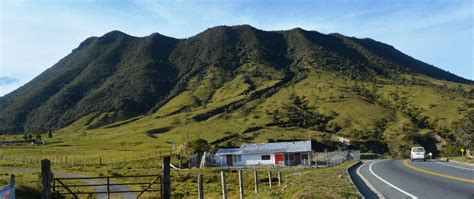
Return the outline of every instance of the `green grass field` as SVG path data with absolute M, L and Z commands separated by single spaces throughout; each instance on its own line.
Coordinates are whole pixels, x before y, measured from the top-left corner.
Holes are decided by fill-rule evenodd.
M 474 86 L 441 81 L 421 76 L 415 77 L 421 80 L 426 80 L 430 84 L 423 86 L 412 84 L 404 85 L 388 80 L 376 85 L 366 82 L 359 82 L 339 77 L 330 73 L 319 71 L 310 71 L 305 78 L 280 87 L 273 92 L 265 91 L 280 83 L 282 76 L 278 71 L 266 71 L 272 68 L 262 66 L 248 65 L 240 70 L 252 71 L 257 69 L 268 72 L 267 76 L 247 74 L 231 78 L 216 68 L 210 67 L 202 77 L 190 81 L 187 90 L 174 97 L 156 112 L 119 122 L 103 125 L 104 120 L 115 113 L 90 114 L 53 133 L 53 138 L 46 138 L 46 133 L 42 136 L 47 145 L 36 145 L 0 146 L 0 154 L 4 158 L 0 162 L 0 166 L 14 166 L 30 168 L 39 168 L 39 159 L 47 158 L 53 161 L 54 168 L 95 175 L 131 174 L 136 173 L 153 173 L 159 169 L 160 157 L 170 153 L 176 155 L 186 139 L 190 141 L 201 138 L 215 144 L 211 147 L 236 146 L 249 142 L 261 143 L 273 140 L 305 140 L 310 138 L 322 143 L 334 143 L 334 136 L 345 137 L 357 142 L 376 141 L 388 146 L 387 154 L 403 156 L 411 146 L 421 144 L 414 138 L 432 138 L 439 135 L 443 140 L 436 141 L 445 145 L 454 145 L 453 141 L 448 139 L 453 133 L 453 123 L 464 117 L 469 111 L 473 111 L 474 100 L 458 90 L 471 91 Z M 322 169 L 310 171 L 311 175 L 289 179 L 282 196 L 297 197 L 310 197 L 314 195 L 331 198 L 346 197 L 351 196 L 354 190 L 347 186 L 335 186 L 319 181 L 330 177 Z M 297 126 L 269 125 L 273 123 L 272 113 L 277 110 L 284 111 L 292 102 L 291 95 L 305 96 L 307 103 L 313 110 L 331 119 L 326 126 L 328 130 L 331 125 L 332 131 Z M 407 112 L 418 111 L 417 117 L 425 117 L 431 126 L 421 128 Z M 300 192 L 295 184 L 307 178 L 322 189 L 312 189 L 312 185 Z M 0 141 L 23 140 L 23 135 L 0 135 Z M 194 187 L 196 170 L 187 171 L 189 186 Z M 35 174 L 21 177 L 29 187 Z M 184 188 L 176 188 L 175 193 L 194 195 L 194 191 L 186 192 Z M 344 166 L 327 169 L 332 172 L 339 172 Z M 212 192 L 218 190 L 218 185 L 210 185 L 208 189 Z M 347 179 L 337 179 L 339 183 L 348 183 Z M 308 178 L 314 173 L 323 177 Z M 235 194 L 235 187 L 230 187 L 231 192 Z M 293 172 L 294 167 L 283 172 Z M 173 158 L 173 163 L 177 165 L 177 159 Z M 363 90 L 355 91 L 356 86 Z M 199 116 L 206 118 L 198 121 Z M 257 95 L 260 91 L 265 94 Z
M 243 169 L 244 190 L 245 196 L 249 198 L 311 198 L 316 196 L 319 198 L 347 198 L 349 197 L 358 198 L 357 190 L 351 185 L 346 174 L 345 169 L 353 162 L 348 162 L 338 166 L 327 168 L 308 168 L 300 167 L 272 169 L 272 189 L 269 188 L 268 173 L 268 169 L 257 169 L 259 185 L 259 193 L 255 195 L 254 188 L 254 182 L 253 169 Z M 210 168 L 208 169 L 172 170 L 171 174 L 172 184 L 172 193 L 173 197 L 197 197 L 197 176 L 201 173 L 204 177 L 205 198 L 221 198 L 220 168 Z M 159 161 L 152 158 L 151 160 L 135 161 L 124 163 L 119 163 L 100 166 L 87 166 L 63 167 L 53 166 L 53 170 L 57 170 L 70 172 L 92 176 L 114 176 L 133 175 L 156 174 L 162 169 L 158 167 Z M 21 198 L 30 198 L 38 194 L 40 190 L 40 177 L 39 172 L 26 171 L 16 172 L 17 186 Z M 238 198 L 239 193 L 238 182 L 238 174 L 236 170 L 232 170 L 224 169 L 226 174 L 227 190 L 229 198 Z M 150 181 L 153 179 L 132 179 L 126 178 L 119 182 L 139 182 Z M 277 178 L 277 172 L 281 172 L 282 180 L 282 185 L 278 187 Z M 155 193 L 145 193 L 144 198 L 153 198 Z M 8 172 L 0 170 L 0 175 L 7 178 Z M 141 186 L 132 186 L 131 189 L 142 189 L 146 185 Z M 0 180 L 0 187 L 8 183 L 4 180 Z M 5 165 L 5 161 L 0 164 Z

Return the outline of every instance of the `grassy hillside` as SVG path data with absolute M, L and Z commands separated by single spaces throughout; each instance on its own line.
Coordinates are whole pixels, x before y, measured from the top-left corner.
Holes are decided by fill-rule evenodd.
M 94 122 L 95 115 L 87 115 L 67 127 L 55 132 L 52 140 L 55 144 L 39 148 L 48 154 L 63 153 L 69 151 L 74 155 L 79 151 L 97 155 L 106 154 L 108 150 L 128 151 L 128 155 L 118 153 L 117 156 L 133 156 L 133 151 L 152 152 L 159 150 L 165 152 L 184 143 L 186 136 L 189 141 L 201 138 L 208 140 L 215 147 L 237 146 L 247 142 L 264 142 L 280 140 L 315 139 L 323 146 L 337 147 L 335 136 L 345 137 L 354 141 L 352 147 L 369 151 L 402 155 L 413 145 L 418 144 L 440 152 L 448 146 L 459 144 L 452 135 L 456 135 L 454 123 L 460 120 L 473 110 L 473 99 L 462 97 L 467 94 L 459 90 L 459 84 L 444 82 L 446 86 L 438 86 L 434 83 L 428 86 L 398 84 L 391 82 L 380 84 L 374 84 L 346 79 L 336 79 L 333 74 L 320 71 L 313 71 L 299 81 L 283 87 L 267 95 L 263 94 L 259 97 L 253 97 L 257 93 L 275 85 L 280 80 L 253 80 L 252 86 L 245 81 L 243 76 L 238 76 L 212 90 L 201 92 L 197 89 L 188 89 L 170 100 L 155 113 L 119 122 L 98 128 L 89 128 Z M 307 109 L 327 119 L 313 125 L 302 125 L 297 122 L 291 123 L 289 117 L 295 117 L 287 113 L 294 104 L 294 96 L 304 96 Z M 189 87 L 198 87 L 212 82 L 210 76 L 204 76 L 202 80 L 189 83 Z M 13 147 L 5 149 L 28 154 L 28 147 L 37 150 L 36 146 L 26 147 Z M 22 139 L 22 135 L 4 137 L 10 139 Z M 467 89 L 472 89 L 472 85 L 461 85 Z M 206 98 L 206 103 L 198 102 Z
M 53 170 L 63 170 L 95 176 L 114 175 L 153 174 L 160 170 L 160 156 L 172 153 L 172 163 L 178 165 L 179 148 L 186 140 L 206 139 L 215 147 L 237 146 L 247 142 L 264 142 L 284 140 L 314 139 L 318 150 L 334 150 L 342 146 L 336 142 L 335 136 L 352 138 L 354 148 L 397 156 L 405 156 L 411 146 L 421 144 L 428 148 L 451 154 L 462 143 L 456 139 L 463 132 L 458 130 L 462 128 L 466 136 L 472 136 L 472 117 L 467 119 L 468 113 L 473 113 L 473 100 L 469 93 L 473 86 L 437 80 L 423 76 L 417 76 L 403 83 L 390 80 L 380 80 L 376 83 L 338 77 L 330 72 L 319 70 L 307 71 L 304 76 L 289 84 L 277 84 L 284 80 L 281 74 L 274 73 L 273 77 L 256 77 L 249 75 L 238 75 L 220 82 L 214 75 L 219 71 L 209 70 L 200 78 L 189 82 L 186 90 L 170 100 L 156 112 L 96 127 L 99 118 L 106 118 L 105 113 L 95 113 L 85 116 L 66 127 L 53 132 L 53 138 L 42 137 L 48 145 L 0 146 L 2 157 L 20 158 L 19 162 L 31 160 L 27 163 L 14 163 L 10 161 L 0 160 L 0 166 L 9 166 L 39 168 L 38 159 L 47 158 L 53 161 Z M 320 169 L 291 168 L 283 169 L 283 185 L 269 192 L 261 170 L 261 194 L 257 196 L 250 191 L 246 192 L 247 197 L 268 198 L 281 196 L 285 198 L 317 197 L 326 198 L 338 198 L 357 197 L 356 192 L 345 177 L 347 163 L 337 167 Z M 195 197 L 197 174 L 204 174 L 206 181 L 206 197 L 218 199 L 220 190 L 218 171 L 213 169 L 173 171 L 174 195 Z M 38 173 L 22 173 L 18 178 L 23 192 L 38 191 Z M 314 114 L 305 114 L 310 118 L 323 116 L 329 118 L 313 125 L 312 120 L 301 122 L 290 110 L 295 108 L 300 112 L 306 112 L 297 108 L 304 107 Z M 237 197 L 237 174 L 232 172 L 227 175 L 230 197 Z M 22 134 L 1 136 L 0 140 L 22 140 Z M 251 190 L 251 171 L 244 174 L 247 190 Z M 212 89 L 196 92 L 203 85 Z M 268 89 L 277 85 L 278 89 Z
M 54 143 L 43 148 L 47 154 L 72 148 L 90 153 L 106 154 L 107 150 L 122 151 L 168 151 L 188 141 L 200 138 L 208 140 L 214 148 L 236 146 L 248 142 L 265 142 L 281 140 L 313 139 L 319 143 L 319 149 L 351 148 L 397 156 L 406 155 L 408 147 L 421 144 L 434 153 L 452 154 L 458 146 L 472 147 L 472 116 L 474 112 L 474 85 L 469 81 L 405 55 L 391 46 L 369 39 L 359 39 L 336 34 L 326 34 L 298 29 L 283 31 L 262 31 L 249 26 L 219 26 L 205 31 L 191 38 L 179 40 L 156 34 L 139 38 L 115 31 L 100 37 L 89 38 L 69 55 L 26 85 L 0 99 L 0 133 L 18 136 L 2 136 L 1 139 L 22 139 L 23 134 L 38 134 L 55 131 Z M 351 146 L 345 146 L 336 142 L 337 137 L 351 139 Z M 4 150 L 21 151 L 29 151 L 28 147 L 10 147 Z M 128 156 L 118 151 L 116 156 Z
M 100 37 L 91 37 L 83 42 L 67 56 L 26 85 L 0 99 L 0 133 L 35 133 L 62 128 L 87 115 L 95 114 L 94 128 L 157 111 L 177 111 L 175 106 L 163 108 L 171 99 L 188 101 L 187 106 L 199 106 L 210 102 L 223 101 L 236 96 L 271 85 L 272 81 L 277 81 L 273 87 L 255 94 L 257 98 L 263 94 L 270 95 L 279 89 L 295 83 L 303 79 L 316 69 L 333 74 L 340 80 L 348 79 L 373 82 L 387 80 L 399 82 L 410 81 L 413 76 L 425 76 L 433 79 L 472 84 L 470 80 L 464 79 L 405 55 L 391 46 L 369 39 L 359 39 L 336 34 L 325 35 L 318 32 L 295 29 L 284 31 L 262 31 L 247 25 L 230 27 L 222 26 L 211 28 L 193 37 L 181 40 L 155 34 L 145 37 L 134 37 L 118 31 L 113 31 Z M 330 92 L 322 98 L 333 97 L 331 94 L 341 96 L 342 90 Z M 186 98 L 185 90 L 192 94 L 192 99 Z M 420 80 L 420 83 L 431 80 Z M 313 81 L 310 77 L 305 81 Z

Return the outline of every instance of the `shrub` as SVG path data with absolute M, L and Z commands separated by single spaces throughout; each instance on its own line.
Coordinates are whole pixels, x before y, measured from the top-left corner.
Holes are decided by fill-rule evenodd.
M 190 149 L 192 153 L 200 152 L 209 151 L 211 147 L 207 140 L 201 139 L 196 139 L 198 140 L 191 141 L 189 144 Z

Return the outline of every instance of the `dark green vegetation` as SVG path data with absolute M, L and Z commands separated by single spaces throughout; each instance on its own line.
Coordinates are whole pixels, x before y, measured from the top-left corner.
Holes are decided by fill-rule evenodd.
M 474 89 L 473 82 L 407 56 L 391 46 L 369 39 L 359 39 L 338 34 L 326 34 L 298 29 L 283 31 L 262 31 L 249 26 L 218 26 L 187 39 L 176 39 L 156 34 L 141 38 L 133 37 L 117 31 L 87 39 L 68 55 L 52 67 L 24 86 L 0 99 L 0 132 L 6 134 L 41 133 L 59 129 L 63 133 L 83 131 L 83 135 L 109 133 L 120 132 L 131 137 L 144 134 L 153 141 L 159 140 L 161 146 L 167 145 L 172 146 L 184 143 L 184 132 L 188 132 L 191 139 L 204 138 L 213 146 L 234 146 L 244 142 L 258 142 L 282 139 L 307 139 L 308 132 L 314 132 L 313 138 L 325 145 L 333 147 L 335 136 L 351 139 L 352 147 L 370 151 L 404 155 L 412 145 L 422 145 L 434 152 L 459 146 L 472 147 L 472 131 L 465 128 L 472 125 L 472 113 L 474 109 Z M 148 147 L 148 141 L 143 141 L 136 146 Z

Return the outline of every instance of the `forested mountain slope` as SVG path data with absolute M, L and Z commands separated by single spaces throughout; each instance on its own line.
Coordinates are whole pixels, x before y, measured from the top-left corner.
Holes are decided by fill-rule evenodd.
M 188 39 L 176 39 L 157 34 L 144 37 L 135 37 L 116 31 L 87 39 L 62 60 L 22 87 L 0 99 L 0 133 L 38 133 L 60 129 L 65 132 L 86 130 L 115 132 L 146 133 L 170 142 L 182 141 L 181 134 L 185 129 L 218 145 L 234 145 L 240 142 L 265 141 L 280 139 L 307 139 L 308 132 L 315 132 L 319 140 L 331 146 L 334 137 L 344 137 L 353 140 L 353 147 L 382 152 L 399 152 L 414 144 L 420 144 L 441 149 L 445 145 L 464 142 L 472 137 L 472 131 L 466 131 L 468 123 L 472 122 L 474 89 L 473 82 L 417 60 L 386 44 L 369 39 L 361 39 L 335 34 L 322 34 L 318 32 L 295 29 L 284 31 L 262 31 L 247 25 L 214 27 Z

